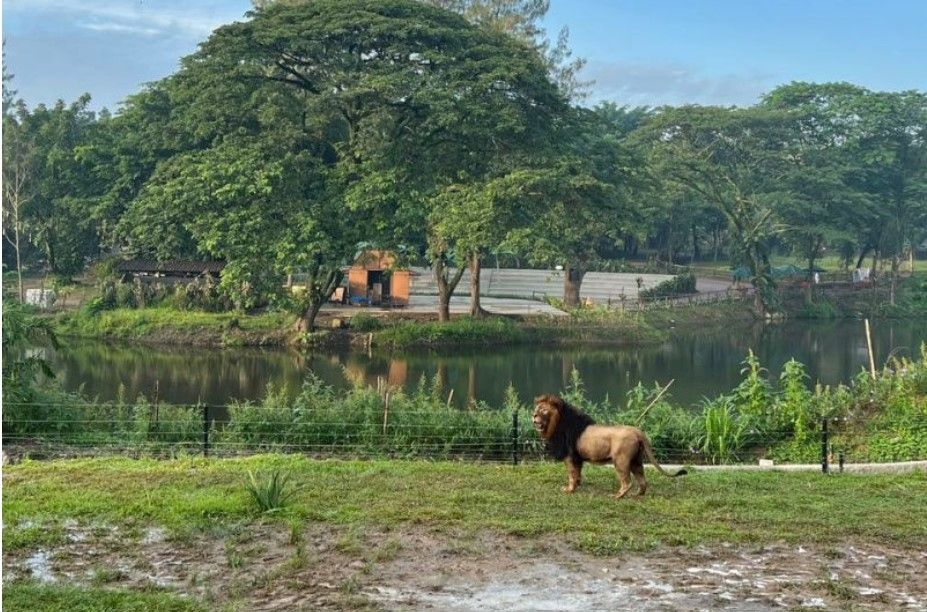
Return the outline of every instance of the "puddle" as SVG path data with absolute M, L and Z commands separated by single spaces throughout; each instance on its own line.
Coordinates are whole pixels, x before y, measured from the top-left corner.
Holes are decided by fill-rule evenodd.
M 55 578 L 52 572 L 50 563 L 51 557 L 49 551 L 43 549 L 34 553 L 24 560 L 24 565 L 31 578 L 43 583 L 50 583 L 55 582 Z

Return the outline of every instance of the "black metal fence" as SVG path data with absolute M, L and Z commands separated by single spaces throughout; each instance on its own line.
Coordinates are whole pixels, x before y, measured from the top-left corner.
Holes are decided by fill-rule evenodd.
M 454 410 L 452 414 L 404 410 L 390 412 L 389 403 L 376 409 L 339 415 L 323 411 L 274 409 L 258 406 L 251 407 L 206 405 L 182 406 L 174 405 L 4 404 L 2 447 L 8 458 L 14 461 L 27 457 L 37 459 L 115 455 L 135 457 L 171 457 L 195 455 L 223 457 L 272 452 L 299 453 L 315 457 L 454 459 L 517 463 L 544 457 L 543 443 L 533 429 L 528 410 L 497 411 L 483 410 Z M 896 427 L 861 432 L 861 424 L 843 419 L 825 419 L 805 431 L 789 463 L 820 463 L 823 473 L 840 469 L 844 463 L 872 461 L 873 457 L 860 450 L 881 444 L 881 461 L 927 459 L 927 417 Z M 792 431 L 747 432 L 739 439 L 687 443 L 674 438 L 673 433 L 654 428 L 649 431 L 657 459 L 662 463 L 702 464 L 719 463 L 754 463 L 782 441 L 795 442 Z M 858 442 L 869 435 L 869 447 Z

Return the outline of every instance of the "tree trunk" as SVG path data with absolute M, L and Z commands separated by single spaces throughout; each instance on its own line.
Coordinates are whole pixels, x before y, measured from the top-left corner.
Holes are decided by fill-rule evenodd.
M 19 208 L 17 204 L 15 212 L 16 217 L 14 222 L 15 242 L 14 248 L 15 248 L 19 299 L 20 303 L 24 303 L 24 290 L 23 285 L 21 263 L 20 244 Z
M 816 236 L 811 239 L 811 244 L 809 249 L 808 264 L 808 287 L 806 295 L 806 298 L 809 303 L 813 303 L 814 287 L 814 265 L 816 260 L 816 256 L 822 242 L 823 242 L 823 237 L 819 240 Z
M 476 318 L 481 318 L 487 314 L 485 310 L 481 308 L 480 297 L 480 290 L 481 257 L 478 252 L 474 252 L 469 255 L 468 262 L 470 277 L 470 316 Z
M 873 247 L 870 245 L 865 245 L 861 251 L 856 263 L 855 268 L 860 268 L 869 252 Z
M 579 307 L 581 304 L 580 290 L 585 273 L 585 269 L 579 267 L 567 266 L 564 271 L 564 289 L 563 300 L 565 309 L 571 309 Z
M 310 333 L 315 331 L 315 321 L 322 304 L 321 302 L 311 301 L 297 323 L 297 331 L 301 333 Z
M 315 331 L 315 320 L 322 306 L 330 297 L 343 278 L 343 272 L 337 267 L 325 271 L 320 260 L 309 268 L 305 287 L 307 304 L 303 313 L 296 324 L 296 328 L 299 333 L 310 333 Z
M 695 223 L 692 223 L 691 228 L 692 241 L 693 249 L 693 261 L 697 261 L 700 257 L 699 242 L 698 240 L 697 227 Z
M 889 293 L 890 303 L 891 307 L 896 305 L 896 289 L 899 266 L 899 258 L 898 254 L 894 254 L 891 259 L 890 288 Z
M 53 273 L 57 272 L 57 265 L 54 247 L 51 241 L 46 238 L 45 243 L 45 248 L 47 260 L 46 265 L 47 270 Z
M 440 322 L 446 322 L 450 320 L 449 302 L 464 272 L 464 267 L 457 269 L 453 276 L 449 276 L 449 271 L 441 256 L 433 258 L 433 267 L 438 288 L 438 316 Z
M 754 307 L 758 315 L 761 317 L 765 316 L 766 312 L 765 305 L 762 298 L 762 293 L 760 287 L 758 283 L 754 283 L 754 289 L 755 293 L 754 298 Z

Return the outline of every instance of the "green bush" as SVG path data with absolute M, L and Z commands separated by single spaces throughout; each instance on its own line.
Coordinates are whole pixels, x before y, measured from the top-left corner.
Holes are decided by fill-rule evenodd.
M 371 315 L 365 313 L 361 313 L 353 316 L 350 320 L 349 327 L 359 332 L 369 332 L 376 331 L 382 328 L 382 322 L 377 318 Z
M 675 276 L 671 279 L 664 281 L 653 287 L 640 292 L 640 296 L 645 299 L 650 299 L 662 297 L 669 297 L 692 294 L 697 292 L 696 285 L 696 278 L 693 272 L 686 272 Z
M 793 315 L 797 318 L 812 319 L 833 319 L 840 316 L 840 312 L 834 304 L 828 300 L 820 297 L 816 302 L 805 300 L 801 309 Z
M 753 427 L 753 418 L 747 414 L 737 411 L 732 397 L 721 396 L 713 400 L 706 400 L 703 405 L 697 442 L 697 447 L 710 463 L 732 463 L 743 459 L 743 451 L 748 444 Z
M 479 319 L 466 317 L 447 322 L 433 322 L 429 323 L 415 322 L 403 322 L 383 330 L 375 335 L 374 340 L 376 344 L 397 348 L 420 345 L 425 346 L 436 346 L 445 344 L 458 345 L 502 344 L 519 342 L 525 339 L 525 332 L 511 320 L 498 317 Z

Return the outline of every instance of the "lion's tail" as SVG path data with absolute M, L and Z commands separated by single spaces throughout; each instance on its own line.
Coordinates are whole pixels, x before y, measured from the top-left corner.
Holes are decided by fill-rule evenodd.
M 686 469 L 681 469 L 674 473 L 667 472 L 657 461 L 649 440 L 645 434 L 641 431 L 641 447 L 648 461 L 653 464 L 656 469 L 663 474 L 670 477 L 678 477 L 687 474 Z

